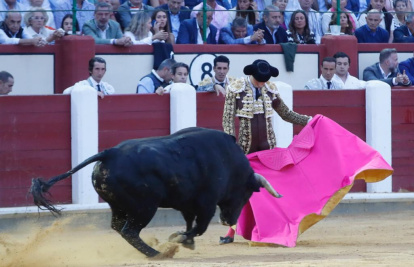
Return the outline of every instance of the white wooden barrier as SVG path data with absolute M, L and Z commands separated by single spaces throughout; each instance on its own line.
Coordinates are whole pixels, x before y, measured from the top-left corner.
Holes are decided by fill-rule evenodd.
M 369 81 L 366 85 L 366 142 L 380 153 L 387 162 L 392 166 L 392 138 L 391 133 L 392 129 L 391 110 L 391 87 L 386 83 L 379 81 Z M 381 193 L 392 192 L 392 176 L 391 176 L 380 182 L 367 184 L 367 193 Z
M 196 96 L 196 92 L 191 85 L 182 83 L 173 84 L 171 88 L 170 95 L 170 132 L 171 134 L 182 129 L 189 127 L 195 127 L 197 124 L 196 117 L 197 119 Z
M 71 132 L 72 164 L 72 168 L 91 156 L 98 153 L 98 101 L 97 92 L 93 87 L 82 85 L 76 85 L 71 92 Z M 93 164 L 90 164 L 83 168 L 73 175 L 72 176 L 72 198 L 74 204 L 95 204 L 99 202 L 98 194 L 95 191 L 91 182 L 91 174 L 93 170 Z
M 285 121 L 279 116 L 274 111 L 274 115 L 272 119 L 273 128 L 276 136 L 277 147 L 285 148 L 289 146 L 292 141 L 293 137 L 293 124 Z M 291 109 L 293 109 L 293 90 L 291 85 L 278 81 L 277 80 L 276 84 L 281 97 L 286 105 Z

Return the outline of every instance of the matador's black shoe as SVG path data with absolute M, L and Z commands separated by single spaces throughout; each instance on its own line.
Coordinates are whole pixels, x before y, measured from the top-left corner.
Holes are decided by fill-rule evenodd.
M 219 245 L 220 243 L 220 245 L 224 244 L 228 244 L 233 242 L 234 240 L 234 238 L 229 236 L 224 236 L 226 237 L 220 237 Z

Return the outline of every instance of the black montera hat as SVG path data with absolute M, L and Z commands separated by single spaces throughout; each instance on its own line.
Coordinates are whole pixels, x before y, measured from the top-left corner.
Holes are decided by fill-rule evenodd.
M 245 66 L 243 72 L 244 70 L 244 74 L 248 75 L 252 75 L 255 79 L 256 80 L 260 82 L 267 82 L 270 78 L 271 77 L 276 77 L 280 74 L 279 73 L 278 69 L 270 65 L 267 61 L 261 59 L 257 59 L 259 60 L 256 60 L 250 65 Z

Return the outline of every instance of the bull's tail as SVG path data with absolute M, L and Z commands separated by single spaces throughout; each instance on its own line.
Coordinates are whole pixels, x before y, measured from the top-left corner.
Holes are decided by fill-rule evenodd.
M 29 193 L 33 196 L 34 204 L 38 206 L 39 209 L 45 210 L 49 210 L 54 215 L 60 215 L 61 210 L 55 207 L 51 202 L 45 195 L 52 186 L 59 181 L 64 179 L 70 176 L 91 163 L 105 159 L 106 150 L 102 152 L 90 157 L 81 163 L 71 170 L 63 174 L 54 177 L 47 181 L 41 178 L 33 178 L 31 187 Z

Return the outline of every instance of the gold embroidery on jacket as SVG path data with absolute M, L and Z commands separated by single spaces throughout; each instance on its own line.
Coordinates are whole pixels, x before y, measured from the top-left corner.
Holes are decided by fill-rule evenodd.
M 251 133 L 251 120 L 255 114 L 264 114 L 266 121 L 267 138 L 270 149 L 276 147 L 276 141 L 275 134 L 273 130 L 272 120 L 273 112 L 272 102 L 276 100 L 280 102 L 279 103 L 275 110 L 282 119 L 295 124 L 306 125 L 309 118 L 309 116 L 299 114 L 289 109 L 280 97 L 276 85 L 271 82 L 267 82 L 261 89 L 261 96 L 256 101 L 253 97 L 253 91 L 247 78 L 240 78 L 231 83 L 228 87 L 224 106 L 223 119 L 223 128 L 225 132 L 234 136 L 235 136 L 235 128 L 234 123 L 235 117 L 239 117 L 240 124 L 239 127 L 239 136 L 238 141 L 243 150 L 246 154 L 249 152 L 252 138 Z M 242 107 L 237 106 L 237 102 L 241 98 Z

